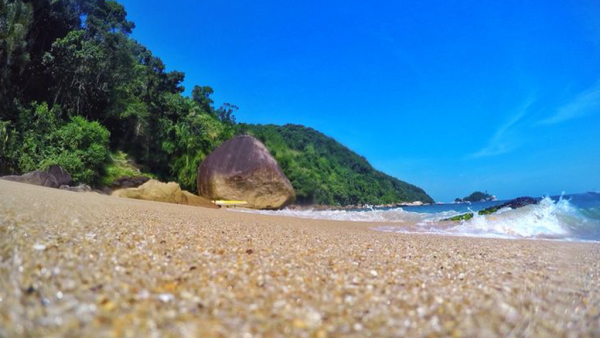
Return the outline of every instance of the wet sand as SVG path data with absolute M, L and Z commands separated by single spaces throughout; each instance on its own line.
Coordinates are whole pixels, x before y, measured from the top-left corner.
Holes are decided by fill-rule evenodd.
M 497 337 L 600 337 L 600 244 L 454 237 L 384 233 L 369 229 L 377 224 L 298 219 L 241 213 L 56 190 L 0 180 L 0 337 L 114 337 L 332 337 L 336 336 L 417 337 Z

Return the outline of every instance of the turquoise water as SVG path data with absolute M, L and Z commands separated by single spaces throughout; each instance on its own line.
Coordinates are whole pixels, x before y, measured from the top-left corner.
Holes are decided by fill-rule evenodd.
M 443 235 L 507 238 L 551 239 L 581 241 L 600 241 L 600 193 L 588 193 L 538 198 L 539 204 L 516 209 L 505 208 L 492 215 L 482 216 L 476 214 L 473 219 L 459 222 L 443 222 L 444 219 L 469 212 L 475 212 L 493 206 L 501 204 L 506 201 L 482 202 L 467 204 L 442 204 L 422 206 L 408 206 L 397 208 L 373 208 L 349 210 L 292 210 L 270 211 L 252 211 L 259 213 L 306 218 L 385 223 L 371 228 L 377 231 L 405 233 L 431 233 Z

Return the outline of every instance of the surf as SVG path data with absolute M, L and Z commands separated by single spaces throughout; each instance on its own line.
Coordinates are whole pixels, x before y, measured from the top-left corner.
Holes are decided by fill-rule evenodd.
M 304 210 L 286 209 L 279 211 L 261 211 L 239 210 L 235 211 L 302 218 L 378 223 L 370 229 L 392 233 L 422 233 L 455 236 L 520 239 L 542 239 L 576 241 L 600 241 L 600 194 L 591 192 L 590 193 L 540 198 L 538 204 L 526 206 L 518 209 L 504 208 L 491 215 L 478 215 L 477 211 L 504 202 L 502 201 L 469 204 L 453 204 L 390 208 L 371 208 L 347 210 L 320 210 L 308 209 Z M 467 212 L 474 212 L 473 219 L 457 222 L 448 222 L 443 220 Z

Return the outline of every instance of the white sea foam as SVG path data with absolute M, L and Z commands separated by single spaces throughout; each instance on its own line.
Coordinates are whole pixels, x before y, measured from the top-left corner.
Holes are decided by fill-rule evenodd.
M 566 199 L 561 199 L 556 202 L 546 196 L 536 205 L 531 205 L 516 209 L 504 208 L 491 215 L 479 215 L 475 213 L 472 219 L 460 222 L 457 226 L 439 227 L 432 221 L 426 220 L 418 224 L 422 230 L 434 233 L 454 235 L 500 238 L 523 238 L 568 239 L 582 239 L 586 230 L 597 232 L 600 225 L 597 221 L 586 217 Z M 389 229 L 377 229 L 375 230 L 390 231 Z
M 538 205 L 532 205 L 514 210 L 508 209 L 496 214 L 484 216 L 476 214 L 471 220 L 463 222 L 459 225 L 448 230 L 459 233 L 472 234 L 488 234 L 505 235 L 515 237 L 533 238 L 538 237 L 560 238 L 567 237 L 570 233 L 563 218 L 576 212 L 570 205 L 568 201 L 562 199 L 556 203 L 549 198 L 543 198 Z
M 417 223 L 426 220 L 439 220 L 457 215 L 457 212 L 452 211 L 433 214 L 410 212 L 406 211 L 401 208 L 396 208 L 387 210 L 377 209 L 370 209 L 357 211 L 353 210 L 320 210 L 306 209 L 302 210 L 286 209 L 278 211 L 257 210 L 237 209 L 231 209 L 235 211 L 272 215 L 314 219 L 323 219 L 343 221 L 370 222 L 401 223 Z
M 463 213 L 455 211 L 448 211 L 433 213 L 426 213 L 412 212 L 398 208 L 386 210 L 374 209 L 359 211 L 333 210 L 298 210 L 266 211 L 243 211 L 263 214 L 304 218 L 349 221 L 387 223 L 372 228 L 377 231 L 407 233 L 422 233 L 461 236 L 488 237 L 493 238 L 533 238 L 556 239 L 585 239 L 591 236 L 596 239 L 600 229 L 600 221 L 588 217 L 566 199 L 560 199 L 556 202 L 546 196 L 536 205 L 531 205 L 518 209 L 504 208 L 493 214 L 484 216 L 475 213 L 472 219 L 455 224 L 439 221 Z

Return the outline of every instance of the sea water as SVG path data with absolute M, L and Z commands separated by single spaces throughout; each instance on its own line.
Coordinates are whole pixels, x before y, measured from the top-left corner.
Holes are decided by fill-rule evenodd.
M 509 238 L 549 239 L 579 241 L 600 241 L 600 193 L 592 192 L 588 193 L 538 198 L 540 203 L 517 209 L 504 208 L 491 215 L 478 215 L 477 211 L 504 203 L 505 201 L 482 202 L 467 204 L 440 204 L 421 206 L 408 206 L 392 208 L 370 208 L 347 210 L 304 210 L 286 209 L 279 211 L 243 211 L 265 214 L 306 218 L 379 223 L 371 228 L 376 231 L 406 233 L 423 233 L 444 235 Z M 457 222 L 449 222 L 443 220 L 472 211 L 475 216 L 469 220 Z

